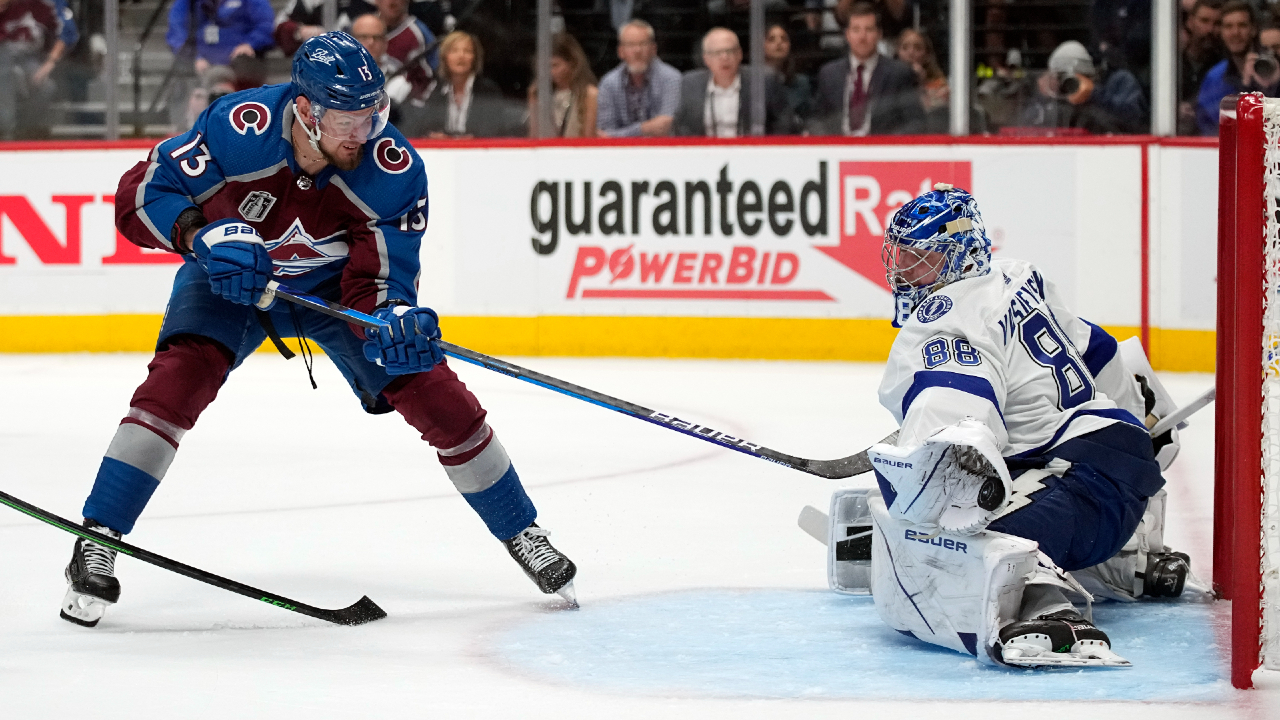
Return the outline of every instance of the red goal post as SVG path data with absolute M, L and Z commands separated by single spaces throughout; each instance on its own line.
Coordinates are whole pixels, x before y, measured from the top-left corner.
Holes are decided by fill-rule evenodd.
M 1280 161 L 1280 100 L 1264 99 L 1259 93 L 1224 98 L 1220 121 L 1215 472 L 1213 570 L 1215 590 L 1231 602 L 1231 677 L 1235 688 L 1252 688 L 1252 674 L 1261 666 L 1280 670 L 1280 383 Z

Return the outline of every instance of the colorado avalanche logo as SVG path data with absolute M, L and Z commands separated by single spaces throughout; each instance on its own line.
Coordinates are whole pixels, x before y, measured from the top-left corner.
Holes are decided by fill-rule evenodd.
M 273 261 L 275 276 L 286 277 L 300 275 L 333 262 L 345 260 L 350 252 L 347 244 L 342 238 L 346 236 L 341 233 L 326 238 L 314 239 L 305 231 L 300 220 L 295 219 L 283 236 L 275 240 L 266 241 L 268 252 Z
M 926 300 L 917 312 L 917 319 L 922 323 L 928 323 L 937 320 L 947 313 L 953 306 L 952 299 L 944 295 L 936 295 Z
M 242 103 L 234 107 L 230 114 L 230 121 L 234 129 L 241 135 L 246 135 L 251 128 L 255 135 L 262 135 L 269 126 L 271 117 L 269 109 L 261 103 L 251 101 Z
M 412 156 L 403 148 L 396 146 L 394 140 L 388 137 L 377 140 L 375 144 L 373 153 L 375 161 L 379 168 L 391 174 L 402 174 L 412 166 Z

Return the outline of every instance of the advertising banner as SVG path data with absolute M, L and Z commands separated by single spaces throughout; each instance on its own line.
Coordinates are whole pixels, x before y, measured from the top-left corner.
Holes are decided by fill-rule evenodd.
M 1098 323 L 1137 325 L 1139 321 L 1141 167 L 1138 147 L 1083 147 L 905 146 L 856 146 L 589 148 L 490 151 L 447 161 L 454 184 L 447 204 L 434 197 L 427 243 L 451 245 L 435 260 L 452 267 L 452 281 L 440 287 L 460 312 L 489 314 L 888 318 L 892 306 L 879 255 L 884 226 L 895 208 L 939 181 L 973 189 L 998 252 L 1036 262 L 1058 281 L 1069 299 L 1088 297 L 1087 288 L 1107 287 L 1106 302 L 1086 303 Z M 429 170 L 441 150 L 424 151 Z
M 1138 327 L 1142 321 L 1143 201 L 1150 205 L 1149 311 L 1154 327 L 1212 329 L 1215 149 L 1133 144 L 905 144 L 881 145 L 634 145 L 614 147 L 432 147 L 419 149 L 430 178 L 430 212 L 423 241 L 420 301 L 451 317 L 500 319 L 541 318 L 544 336 L 548 318 L 691 318 L 885 321 L 893 308 L 880 258 L 882 233 L 894 209 L 939 182 L 969 188 L 977 197 L 997 255 L 1026 259 L 1042 268 L 1080 315 L 1107 327 Z M 121 173 L 147 156 L 145 147 L 0 152 L 0 317 L 51 316 L 158 315 L 163 312 L 177 257 L 131 245 L 113 229 L 114 192 Z M 1144 150 L 1151 180 L 1143 192 Z

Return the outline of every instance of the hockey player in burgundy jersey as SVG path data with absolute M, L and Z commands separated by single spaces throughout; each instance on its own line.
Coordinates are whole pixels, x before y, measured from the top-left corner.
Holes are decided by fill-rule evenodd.
M 320 344 L 370 414 L 398 411 L 435 449 L 447 475 L 491 531 L 544 593 L 559 592 L 573 603 L 574 563 L 551 546 L 506 451 L 486 422 L 486 412 L 448 366 L 435 340 L 440 337 L 435 311 L 417 305 L 420 242 L 427 218 L 427 180 L 422 162 L 401 135 L 388 124 L 384 78 L 372 57 L 349 35 L 335 31 L 306 41 L 294 56 L 292 83 L 234 93 L 210 105 L 188 133 L 160 142 L 147 159 L 123 175 L 117 197 L 117 227 L 133 243 L 183 254 L 148 375 L 137 391 L 105 455 L 83 510 L 85 526 L 115 537 L 129 533 L 164 476 L 182 441 L 230 373 L 268 337 L 301 335 Z M 65 572 L 69 585 L 60 616 L 81 625 L 94 626 L 121 592 L 114 571 L 115 550 L 80 538 Z M 386 319 L 390 328 L 368 334 L 339 320 L 281 303 L 262 311 L 255 306 L 271 278 Z

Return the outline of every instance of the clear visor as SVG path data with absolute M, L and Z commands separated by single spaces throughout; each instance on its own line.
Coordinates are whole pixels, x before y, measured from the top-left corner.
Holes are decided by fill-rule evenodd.
M 346 111 L 326 108 L 313 102 L 311 113 L 319 133 L 341 142 L 351 142 L 364 143 L 379 136 L 387 126 L 391 101 L 383 92 L 374 106 L 359 111 Z
M 916 247 L 901 245 L 894 239 L 886 237 L 882 247 L 882 262 L 886 271 L 886 279 L 890 288 L 907 289 L 932 285 L 939 280 L 945 269 L 947 258 L 944 244 L 937 244 L 932 247 Z

